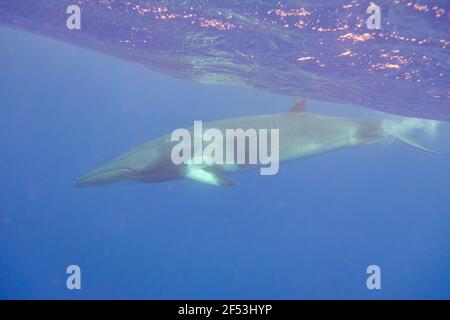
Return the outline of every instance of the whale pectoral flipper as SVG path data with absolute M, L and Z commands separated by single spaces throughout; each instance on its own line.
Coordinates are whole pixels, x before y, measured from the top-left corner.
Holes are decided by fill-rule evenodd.
M 186 177 L 193 180 L 204 183 L 219 186 L 225 186 L 227 187 L 235 185 L 231 180 L 218 173 L 199 166 L 188 166 L 186 173 Z

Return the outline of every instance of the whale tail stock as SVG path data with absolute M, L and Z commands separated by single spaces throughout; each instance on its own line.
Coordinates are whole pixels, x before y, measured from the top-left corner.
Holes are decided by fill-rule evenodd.
M 438 122 L 433 120 L 429 120 L 412 118 L 398 117 L 397 116 L 385 119 L 382 123 L 382 128 L 387 137 L 390 137 L 410 146 L 415 148 L 426 152 L 436 154 L 441 153 L 425 147 L 411 137 L 415 131 L 422 131 L 429 135 L 435 135 L 437 131 Z

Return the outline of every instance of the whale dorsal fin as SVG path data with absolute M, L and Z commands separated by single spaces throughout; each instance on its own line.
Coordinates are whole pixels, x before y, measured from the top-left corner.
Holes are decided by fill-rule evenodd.
M 306 103 L 306 100 L 302 100 L 293 105 L 289 111 L 289 113 L 295 113 L 302 112 L 306 111 L 305 107 Z

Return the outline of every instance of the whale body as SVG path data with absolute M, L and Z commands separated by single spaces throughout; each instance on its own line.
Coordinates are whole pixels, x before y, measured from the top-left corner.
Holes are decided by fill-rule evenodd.
M 279 129 L 279 161 L 285 161 L 312 156 L 335 150 L 370 144 L 394 138 L 425 151 L 432 152 L 407 138 L 393 135 L 385 129 L 382 122 L 357 118 L 325 116 L 306 111 L 304 107 L 306 101 L 300 101 L 292 107 L 290 111 L 286 113 L 262 115 L 234 118 L 210 122 L 205 124 L 205 128 L 214 128 L 224 132 L 228 129 Z M 75 181 L 75 187 L 87 187 L 118 182 L 133 181 L 151 183 L 188 178 L 213 185 L 228 186 L 234 185 L 226 174 L 255 167 L 255 165 L 213 165 L 183 164 L 177 165 L 172 161 L 171 152 L 176 143 L 171 138 L 171 134 L 167 134 L 150 141 L 87 173 Z

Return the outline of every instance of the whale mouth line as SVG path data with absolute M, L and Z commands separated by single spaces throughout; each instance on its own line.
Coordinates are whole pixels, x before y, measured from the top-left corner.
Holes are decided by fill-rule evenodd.
M 114 182 L 122 180 L 124 175 L 132 173 L 136 173 L 136 170 L 128 167 L 118 167 L 116 168 L 106 169 L 99 171 L 94 171 L 78 178 L 74 183 L 74 186 L 79 187 L 87 187 L 95 185 L 105 184 Z

